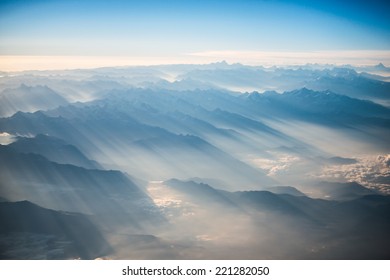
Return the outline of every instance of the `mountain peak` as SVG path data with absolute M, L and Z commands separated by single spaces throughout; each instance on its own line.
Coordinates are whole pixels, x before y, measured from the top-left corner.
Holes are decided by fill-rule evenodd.
M 313 94 L 315 91 L 309 89 L 305 87 L 302 87 L 304 88 L 294 90 L 289 93 L 296 94 L 305 94 L 303 95 Z
M 222 60 L 222 61 L 215 63 L 218 65 L 224 66 L 228 66 L 229 64 L 225 61 L 227 60 Z
M 388 68 L 382 63 L 380 63 L 376 65 L 373 67 L 379 70 L 388 70 Z

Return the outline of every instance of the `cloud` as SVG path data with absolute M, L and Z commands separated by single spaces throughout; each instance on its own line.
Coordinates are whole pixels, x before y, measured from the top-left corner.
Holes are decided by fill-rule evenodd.
M 368 65 L 373 65 L 381 62 L 387 65 L 390 65 L 390 51 L 386 50 L 353 50 L 331 51 L 307 51 L 303 52 L 263 51 L 246 51 L 224 50 L 218 51 L 206 51 L 190 53 L 187 55 L 205 58 L 210 58 L 213 60 L 226 60 L 227 62 L 234 63 L 238 62 L 251 65 L 263 65 L 267 66 L 278 65 L 300 65 L 308 63 L 339 64 Z
M 274 153 L 275 158 L 273 159 L 259 158 L 253 158 L 249 159 L 249 162 L 253 164 L 255 166 L 267 172 L 267 175 L 273 177 L 277 177 L 278 175 L 282 175 L 290 171 L 290 168 L 295 164 L 301 161 L 301 158 L 297 156 L 287 154 L 279 153 Z
M 357 158 L 358 163 L 338 166 L 330 165 L 324 166 L 318 177 L 327 180 L 331 179 L 339 181 L 354 181 L 364 186 L 381 192 L 385 194 L 390 194 L 390 154 L 386 154 L 382 155 Z
M 179 55 L 175 56 L 70 56 L 42 56 L 4 55 L 0 55 L 0 71 L 14 71 L 37 70 L 60 70 L 67 69 L 90 68 L 126 66 L 142 66 L 168 64 L 199 64 L 213 62 L 211 58 L 202 58 L 200 57 Z
M 273 178 L 282 184 L 298 186 L 311 186 L 314 181 L 351 182 L 356 182 L 366 187 L 380 192 L 384 194 L 390 194 L 390 154 L 386 154 L 371 156 L 361 156 L 353 159 L 337 157 L 326 159 L 319 157 L 309 159 L 304 157 L 283 153 L 271 153 L 274 157 L 271 159 L 261 158 L 253 156 L 247 159 L 248 163 L 265 171 L 267 175 Z
M 365 50 L 331 51 L 281 52 L 283 51 L 252 51 L 219 50 L 215 51 L 205 51 L 188 53 L 172 56 L 70 56 L 56 56 L 0 55 L 0 71 L 47 70 L 72 69 L 123 66 L 139 66 L 169 64 L 204 64 L 216 62 L 224 60 L 230 63 L 240 63 L 248 65 L 277 66 L 292 65 L 301 65 L 309 63 L 332 64 L 340 65 L 347 64 L 351 64 L 356 66 L 375 65 L 379 63 L 390 65 L 390 51 L 386 50 Z
M 7 145 L 15 141 L 15 136 L 6 132 L 0 132 L 0 145 Z

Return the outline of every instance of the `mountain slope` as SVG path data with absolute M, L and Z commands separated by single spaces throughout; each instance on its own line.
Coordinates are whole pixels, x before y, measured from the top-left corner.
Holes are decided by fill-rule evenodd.
M 74 211 L 82 213 L 99 215 L 101 223 L 106 226 L 112 223 L 127 225 L 137 227 L 140 223 L 152 220 L 156 221 L 161 218 L 157 215 L 152 216 L 150 211 L 153 207 L 153 203 L 148 196 L 139 189 L 129 178 L 119 171 L 91 170 L 68 164 L 60 164 L 52 162 L 39 155 L 19 153 L 10 147 L 0 145 L 0 174 L 2 179 L 0 183 L 0 195 L 10 200 L 23 200 L 27 199 L 44 207 L 57 210 Z
M 66 142 L 60 139 L 42 134 L 39 134 L 32 138 L 18 137 L 16 141 L 8 145 L 11 147 L 17 151 L 23 153 L 32 153 L 41 155 L 52 161 L 59 163 L 67 164 L 71 164 L 77 166 L 83 167 L 89 169 L 95 169 L 100 168 L 98 164 L 88 159 L 79 149 L 72 145 L 67 144 Z
M 76 258 L 91 259 L 108 254 L 111 250 L 108 244 L 99 231 L 86 216 L 74 213 L 56 211 L 43 208 L 28 201 L 21 201 L 19 202 L 0 202 L 0 235 L 2 238 L 0 242 L 2 249 L 0 253 L 0 259 L 58 258 L 61 259 Z
M 12 89 L 6 89 L 0 92 L 0 117 L 10 116 L 18 111 L 29 112 L 33 112 L 38 110 L 42 110 L 51 109 L 68 103 L 66 99 L 56 92 L 46 86 L 37 86 L 31 87 L 21 84 L 20 87 Z

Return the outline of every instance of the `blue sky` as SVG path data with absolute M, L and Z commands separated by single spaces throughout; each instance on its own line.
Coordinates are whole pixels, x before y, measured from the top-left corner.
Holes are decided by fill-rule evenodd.
M 86 56 L 175 57 L 186 56 L 196 53 L 199 57 L 202 53 L 231 51 L 240 52 L 297 52 L 326 51 L 373 50 L 390 51 L 390 5 L 383 1 L 315 1 L 300 0 L 294 1 L 244 1 L 201 1 L 157 1 L 153 0 L 131 1 L 114 0 L 110 1 L 53 1 L 47 0 L 27 1 L 13 0 L 15 1 L 0 0 L 0 56 Z

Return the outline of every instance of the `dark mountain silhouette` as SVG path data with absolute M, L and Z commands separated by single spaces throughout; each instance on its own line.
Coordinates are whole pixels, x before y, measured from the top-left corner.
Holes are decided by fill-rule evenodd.
M 287 194 L 297 196 L 304 196 L 306 195 L 294 187 L 288 186 L 273 186 L 268 188 L 267 188 L 264 190 L 277 194 Z
M 153 203 L 147 195 L 142 191 L 124 174 L 118 171 L 92 170 L 68 164 L 60 164 L 52 162 L 40 155 L 19 153 L 10 147 L 0 145 L 0 173 L 2 178 L 0 191 L 0 195 L 11 200 L 19 200 L 28 199 L 33 202 L 51 209 L 77 212 L 98 215 L 103 226 L 107 226 L 111 224 L 122 224 L 137 227 L 144 221 L 157 221 L 162 219 L 156 214 L 152 215 L 150 211 L 153 207 Z
M 320 191 L 326 199 L 339 200 L 350 200 L 369 195 L 375 195 L 378 193 L 375 191 L 367 188 L 355 182 L 339 183 L 341 182 L 327 182 L 323 181 L 316 185 L 318 191 Z
M 283 237 L 277 230 L 279 225 L 285 228 L 287 236 L 291 236 L 299 227 L 298 233 L 305 235 L 304 245 L 317 247 L 321 243 L 324 248 L 308 252 L 295 252 L 303 259 L 385 259 L 389 258 L 390 242 L 387 237 L 390 231 L 390 196 L 368 195 L 346 201 L 335 201 L 310 198 L 306 196 L 297 196 L 285 194 L 274 194 L 266 191 L 234 192 L 229 192 L 217 190 L 208 185 L 191 182 L 183 182 L 176 180 L 171 180 L 165 183 L 179 191 L 187 193 L 191 203 L 198 203 L 202 199 L 207 201 L 208 209 L 213 209 L 213 205 L 220 204 L 221 196 L 228 200 L 234 209 L 240 209 L 240 216 L 244 211 L 253 218 L 253 224 L 259 223 L 259 232 L 264 227 L 272 227 L 276 238 L 281 238 L 278 242 L 282 242 Z M 266 217 L 266 223 L 262 220 Z M 300 242 L 297 238 L 295 242 Z
M 17 202 L 0 202 L 0 234 L 5 238 L 13 237 L 13 243 L 20 247 L 18 254 L 15 248 L 1 242 L 2 248 L 0 255 L 0 259 L 17 259 L 40 258 L 40 253 L 46 258 L 68 259 L 72 258 L 93 259 L 110 253 L 112 249 L 97 228 L 88 217 L 82 214 L 56 211 L 40 207 L 28 201 L 21 201 Z M 23 243 L 25 247 L 30 245 L 32 250 L 27 250 L 30 248 L 23 248 Z M 35 238 L 35 246 L 31 239 Z M 42 246 L 37 246 L 39 240 Z

